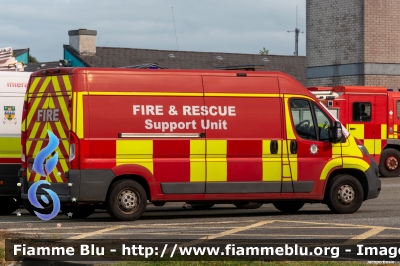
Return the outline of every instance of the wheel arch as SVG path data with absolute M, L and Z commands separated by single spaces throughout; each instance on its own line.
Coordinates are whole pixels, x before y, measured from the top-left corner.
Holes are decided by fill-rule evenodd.
M 107 199 L 109 194 L 111 186 L 116 182 L 120 180 L 127 179 L 135 181 L 139 183 L 144 189 L 146 193 L 148 201 L 152 200 L 150 186 L 155 183 L 154 177 L 151 171 L 147 168 L 141 165 L 133 164 L 125 164 L 123 165 L 117 166 L 112 169 L 116 177 L 112 180 L 107 189 Z
M 341 168 L 337 169 L 336 169 L 331 172 L 326 180 L 324 190 L 324 202 L 326 202 L 326 198 L 328 195 L 327 190 L 329 186 L 328 185 L 332 178 L 339 175 L 345 174 L 350 175 L 356 178 L 361 184 L 364 192 L 363 201 L 365 201 L 368 197 L 369 188 L 367 178 L 365 174 L 365 173 L 360 170 L 356 169 Z

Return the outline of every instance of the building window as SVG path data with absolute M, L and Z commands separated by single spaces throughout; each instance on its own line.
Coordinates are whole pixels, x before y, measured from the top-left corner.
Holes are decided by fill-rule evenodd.
M 372 107 L 370 102 L 354 102 L 353 105 L 353 121 L 358 122 L 370 122 L 371 120 Z

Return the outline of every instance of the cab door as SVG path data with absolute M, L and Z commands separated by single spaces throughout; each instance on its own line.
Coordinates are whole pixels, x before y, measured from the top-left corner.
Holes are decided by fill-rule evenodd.
M 326 165 L 334 156 L 332 153 L 332 145 L 329 132 L 329 128 L 332 124 L 331 120 L 327 114 L 314 102 L 306 98 L 290 97 L 292 98 L 285 98 L 287 114 L 287 120 L 286 125 L 289 161 L 294 194 L 301 194 L 306 193 L 309 195 L 317 195 L 321 193 L 323 184 L 321 179 L 321 175 Z

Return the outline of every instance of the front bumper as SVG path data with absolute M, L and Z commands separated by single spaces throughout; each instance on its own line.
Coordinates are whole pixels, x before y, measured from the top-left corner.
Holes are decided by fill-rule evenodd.
M 379 178 L 379 169 L 377 163 L 370 156 L 370 167 L 365 173 L 367 179 L 368 187 L 368 193 L 366 199 L 371 199 L 376 198 L 379 196 L 381 189 L 381 181 Z

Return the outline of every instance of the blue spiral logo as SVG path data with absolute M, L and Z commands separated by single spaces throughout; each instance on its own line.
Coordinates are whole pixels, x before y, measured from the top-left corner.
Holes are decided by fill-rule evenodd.
M 43 177 L 45 177 L 53 171 L 57 164 L 58 160 L 58 151 L 50 158 L 45 162 L 46 158 L 54 152 L 57 148 L 59 144 L 59 140 L 51 131 L 47 130 L 49 138 L 49 142 L 47 146 L 41 150 L 40 150 L 35 159 L 32 167 L 35 172 L 39 174 Z M 57 216 L 60 210 L 60 201 L 58 196 L 55 192 L 50 189 L 41 188 L 48 193 L 52 200 L 53 204 L 53 211 L 49 214 L 42 214 L 36 211 L 33 212 L 41 219 L 45 221 L 49 220 Z M 41 180 L 32 184 L 28 191 L 28 198 L 31 204 L 35 207 L 39 209 L 45 209 L 38 201 L 36 196 L 38 187 L 43 184 L 52 185 L 45 180 Z M 49 204 L 49 200 L 45 195 L 41 195 L 41 198 L 44 203 Z
M 43 188 L 42 189 L 44 190 L 48 193 L 52 200 L 53 204 L 53 209 L 51 213 L 49 214 L 42 214 L 36 211 L 33 212 L 41 219 L 45 221 L 47 221 L 57 216 L 60 210 L 60 202 L 59 198 L 55 192 L 49 189 Z M 45 180 L 41 180 L 32 184 L 28 191 L 28 198 L 31 204 L 35 207 L 39 209 L 44 209 L 44 207 L 38 201 L 36 196 L 38 187 L 43 184 L 51 185 L 50 184 L 50 183 Z M 48 198 L 45 195 L 41 195 L 41 198 L 47 205 L 49 202 Z

